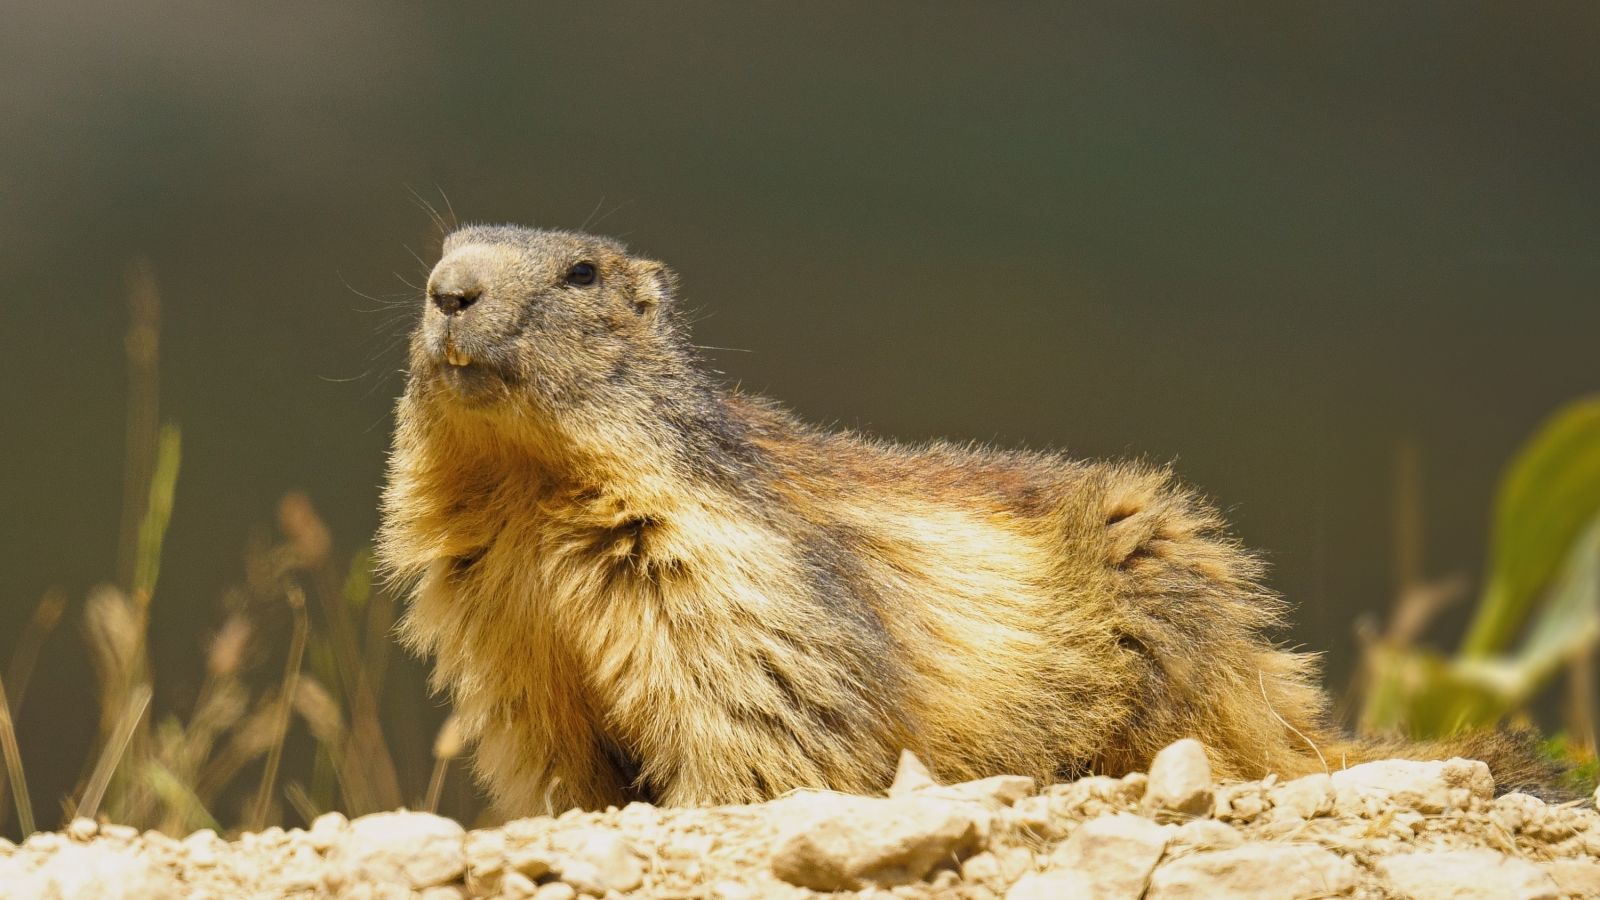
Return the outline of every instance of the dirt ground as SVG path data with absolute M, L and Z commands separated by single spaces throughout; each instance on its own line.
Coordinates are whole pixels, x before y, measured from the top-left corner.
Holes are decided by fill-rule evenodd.
M 468 831 L 449 819 L 401 811 L 347 821 L 336 813 L 321 817 L 309 830 L 273 828 L 227 841 L 206 830 L 182 839 L 79 819 L 64 832 L 35 834 L 18 847 L 0 840 L 0 898 L 11 900 L 102 898 L 427 898 L 716 900 L 837 896 L 908 900 L 1263 898 L 1297 900 L 1334 896 L 1366 898 L 1600 898 L 1600 816 L 1589 801 L 1552 805 L 1522 793 L 1494 797 L 1485 766 L 1467 761 L 1374 763 L 1294 781 L 1212 785 L 1200 745 L 1182 741 L 1158 758 L 1151 771 L 1116 779 L 1096 777 L 1036 790 L 1029 780 L 1009 777 L 940 787 L 910 758 L 887 798 L 804 792 L 759 805 L 678 810 L 643 805 L 514 821 L 498 828 Z

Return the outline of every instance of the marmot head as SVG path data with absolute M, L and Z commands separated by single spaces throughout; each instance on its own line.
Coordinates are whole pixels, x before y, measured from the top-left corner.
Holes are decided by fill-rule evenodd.
M 444 243 L 441 258 L 428 279 L 424 313 L 411 341 L 410 388 L 457 408 L 481 414 L 590 422 L 650 403 L 651 395 L 685 371 L 688 345 L 669 308 L 676 279 L 661 263 L 628 255 L 624 246 L 610 239 L 578 233 L 507 226 L 469 226 L 452 233 Z

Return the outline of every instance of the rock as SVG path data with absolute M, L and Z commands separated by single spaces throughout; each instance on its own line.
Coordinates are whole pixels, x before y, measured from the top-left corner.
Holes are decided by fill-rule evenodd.
M 1357 871 L 1353 865 L 1332 852 L 1310 845 L 1252 843 L 1230 850 L 1196 853 L 1176 859 L 1158 868 L 1152 877 L 1145 900 L 1201 900 L 1224 897 L 1234 900 L 1308 900 L 1336 895 L 1351 889 L 1357 881 Z
M 1026 847 L 1012 847 L 997 853 L 985 851 L 968 858 L 961 867 L 961 877 L 967 881 L 985 884 L 993 888 L 1002 889 L 1022 876 L 1033 866 L 1033 855 Z
M 1169 842 L 1168 848 L 1170 852 L 1189 851 L 1207 851 L 1233 849 L 1242 845 L 1246 840 L 1236 829 L 1218 821 L 1207 819 L 1203 819 L 1187 823 L 1177 828 Z
M 976 801 L 999 806 L 1009 806 L 1035 792 L 1035 782 L 1031 777 L 1002 775 L 945 786 L 939 784 L 924 764 L 910 750 L 902 750 L 894 781 L 888 792 L 891 798 L 922 794 L 955 800 Z
M 512 871 L 504 875 L 500 880 L 498 894 L 511 900 L 522 900 L 533 896 L 538 891 L 538 887 L 533 880 L 518 872 Z M 568 884 L 567 890 L 575 895 L 574 889 Z
M 918 757 L 909 750 L 902 750 L 894 780 L 888 792 L 890 797 L 905 796 L 918 791 L 939 786 L 926 766 Z
M 94 820 L 80 816 L 73 820 L 66 829 L 66 833 L 76 841 L 86 842 L 92 839 L 98 831 L 98 825 Z
M 1563 859 L 1543 864 L 1543 868 L 1552 878 L 1562 894 L 1582 900 L 1592 900 L 1600 897 L 1600 862 L 1588 859 Z
M 347 818 L 342 814 L 337 812 L 330 812 L 317 817 L 307 835 L 310 845 L 320 852 L 327 852 L 349 825 Z
M 518 873 L 528 878 L 537 879 L 552 873 L 577 892 L 601 897 L 612 891 L 623 892 L 634 890 L 643 883 L 644 866 L 637 852 L 619 834 L 601 829 L 591 829 L 574 836 L 571 843 L 573 849 L 568 853 L 559 853 L 533 848 L 521 848 L 510 851 L 506 857 L 508 865 Z
M 1395 892 L 1409 900 L 1559 900 L 1560 890 L 1551 875 L 1534 865 L 1490 850 L 1459 850 L 1442 852 L 1428 852 L 1394 856 L 1377 861 L 1376 867 L 1389 881 Z
M 216 865 L 218 860 L 218 853 L 226 849 L 226 844 L 212 829 L 203 829 L 190 835 L 182 841 L 190 864 L 204 868 Z
M 1575 897 L 1581 900 L 1593 900 L 1600 897 L 1600 863 L 1593 860 L 1556 860 L 1541 866 L 1555 882 L 1555 886 L 1566 897 Z
M 533 895 L 534 900 L 575 900 L 577 893 L 572 886 L 564 882 L 557 881 L 539 886 Z
M 987 778 L 946 786 L 921 789 L 915 793 L 950 799 L 979 802 L 998 807 L 1010 806 L 1018 801 L 1031 795 L 1036 788 L 1033 778 L 1021 776 L 994 776 Z
M 1106 900 L 1138 900 L 1142 895 L 1154 869 L 1176 828 L 1156 824 L 1142 817 L 1125 813 L 1089 820 L 1051 855 L 1051 867 L 1045 874 L 1088 886 L 1092 896 Z
M 1187 738 L 1176 742 L 1159 752 L 1151 763 L 1142 805 L 1160 821 L 1167 821 L 1211 816 L 1215 805 L 1215 797 L 1210 766 L 1203 745 L 1196 740 Z
M 99 835 L 104 838 L 114 841 L 125 843 L 131 842 L 139 837 L 139 833 L 137 829 L 130 826 L 109 824 L 100 826 Z
M 1332 812 L 1336 792 L 1330 774 L 1315 774 L 1273 787 L 1268 793 L 1275 810 L 1289 812 L 1304 820 Z
M 912 794 L 884 799 L 820 793 L 799 794 L 773 804 L 776 820 L 789 822 L 775 842 L 771 862 L 772 871 L 783 881 L 820 891 L 857 890 L 870 886 L 886 887 L 918 881 L 940 863 L 956 863 L 980 849 L 987 839 L 990 823 L 989 814 L 978 805 Z
M 558 872 L 565 868 L 565 863 L 561 855 L 549 850 L 529 847 L 520 847 L 504 853 L 504 865 L 531 879 L 537 880 L 553 872 Z M 469 841 L 469 855 L 474 847 Z
M 1101 900 L 1082 873 L 1069 870 L 1024 875 L 1005 895 L 1005 900 Z
M 365 881 L 404 886 L 416 890 L 448 883 L 460 878 L 465 871 L 464 828 L 454 821 L 429 814 L 401 811 L 374 814 L 355 819 L 329 851 L 330 880 L 334 885 Z
M 181 896 L 179 886 L 167 872 L 154 866 L 147 860 L 128 851 L 114 850 L 104 846 L 72 844 L 59 848 L 37 869 L 28 872 L 15 858 L 0 866 L 0 900 L 161 900 Z
M 1013 826 L 1034 836 L 1043 841 L 1055 841 L 1067 837 L 1067 831 L 1062 821 L 1052 814 L 1050 806 L 1050 796 L 1032 796 L 1018 801 L 1012 806 L 1008 819 Z
M 1426 814 L 1437 814 L 1449 808 L 1465 809 L 1473 798 L 1487 803 L 1493 798 L 1494 782 L 1487 765 L 1479 761 L 1454 758 L 1446 761 L 1389 760 L 1362 764 L 1332 774 L 1331 778 L 1335 791 L 1351 787 L 1360 792 L 1376 792 L 1397 804 L 1410 807 Z
M 572 887 L 576 892 L 597 897 L 605 896 L 605 889 L 601 872 L 595 864 L 586 860 L 569 859 L 563 861 L 560 871 L 560 880 Z

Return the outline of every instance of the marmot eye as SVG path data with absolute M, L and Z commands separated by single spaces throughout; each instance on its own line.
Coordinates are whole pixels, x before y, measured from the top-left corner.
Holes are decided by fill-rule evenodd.
M 597 273 L 595 266 L 587 262 L 581 262 L 572 266 L 564 278 L 569 285 L 584 286 L 593 284 L 596 279 Z

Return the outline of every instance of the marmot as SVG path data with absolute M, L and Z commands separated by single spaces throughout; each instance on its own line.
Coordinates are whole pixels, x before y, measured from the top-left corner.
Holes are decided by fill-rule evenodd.
M 1204 742 L 1220 779 L 1323 772 L 1314 743 L 1332 747 L 1312 656 L 1280 650 L 1265 635 L 1285 608 L 1261 583 L 1262 564 L 1225 533 L 1218 513 L 1164 467 L 930 443 L 913 447 L 808 427 L 777 405 L 727 388 L 702 368 L 676 304 L 674 274 L 613 240 L 573 232 L 474 226 L 451 233 L 427 284 L 424 314 L 413 336 L 386 491 L 379 553 L 392 575 L 416 586 L 401 633 L 414 649 L 436 656 L 435 686 L 446 688 L 476 749 L 475 767 L 506 814 L 615 806 L 636 798 L 674 806 L 754 802 L 804 787 L 871 793 L 890 784 L 901 749 L 911 749 L 947 782 L 1009 772 L 1050 780 L 1144 769 L 1157 750 L 1185 736 Z

